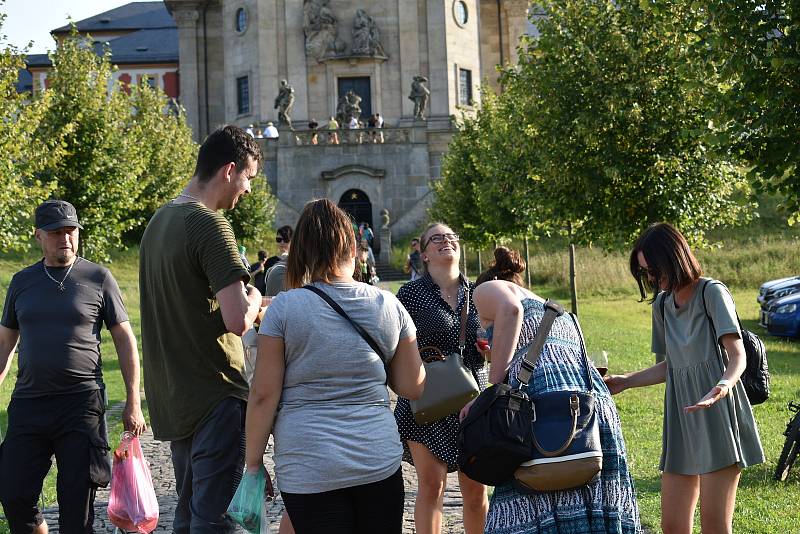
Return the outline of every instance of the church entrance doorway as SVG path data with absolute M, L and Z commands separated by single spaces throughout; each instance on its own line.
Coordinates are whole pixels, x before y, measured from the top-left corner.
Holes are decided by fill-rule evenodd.
M 361 98 L 360 107 L 361 109 L 360 120 L 366 123 L 369 118 L 373 113 L 371 102 L 371 86 L 370 77 L 341 77 L 337 79 L 338 87 L 338 98 L 341 99 L 350 89 Z M 348 125 L 339 125 L 344 128 Z
M 372 205 L 368 196 L 362 191 L 358 189 L 350 189 L 344 193 L 339 201 L 338 206 L 349 215 L 355 224 L 367 223 L 372 230 L 375 237 L 373 244 L 373 252 L 379 252 L 379 241 L 373 224 L 372 213 Z

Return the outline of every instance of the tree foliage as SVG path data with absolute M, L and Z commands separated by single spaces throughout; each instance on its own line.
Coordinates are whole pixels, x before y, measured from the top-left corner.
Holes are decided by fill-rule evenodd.
M 138 178 L 143 187 L 135 203 L 135 209 L 132 215 L 141 227 L 159 207 L 179 193 L 193 172 L 198 148 L 192 139 L 192 133 L 186 121 L 183 109 L 168 101 L 166 95 L 159 89 L 151 89 L 146 78 L 142 78 L 139 84 L 132 88 L 130 98 L 133 112 L 127 134 L 132 138 L 146 141 L 139 144 L 137 156 L 143 160 L 144 170 Z
M 479 111 L 475 119 L 467 120 L 450 147 L 455 156 L 446 158 L 441 189 L 446 189 L 450 212 L 462 211 L 476 225 L 495 235 L 517 235 L 526 227 L 535 235 L 566 233 L 574 243 L 596 243 L 611 249 L 628 244 L 647 224 L 663 219 L 674 223 L 695 242 L 701 241 L 706 230 L 741 220 L 747 213 L 746 182 L 733 165 L 709 151 L 705 141 L 709 133 L 708 93 L 714 82 L 707 79 L 704 62 L 695 57 L 697 36 L 686 31 L 704 22 L 685 2 L 665 3 L 618 0 L 547 0 L 539 3 L 546 16 L 535 20 L 541 36 L 524 41 L 518 65 L 506 69 L 502 77 L 504 89 L 497 102 Z M 449 196 L 451 190 L 466 192 L 473 188 L 492 205 L 473 200 L 457 206 L 464 196 Z
M 259 243 L 265 243 L 271 241 L 274 235 L 272 227 L 274 223 L 275 213 L 277 202 L 270 189 L 265 176 L 252 180 L 252 189 L 250 193 L 242 198 L 234 209 L 225 211 L 225 215 L 231 224 L 235 235 L 240 242 L 249 241 Z
M 110 251 L 123 246 L 123 237 L 141 229 L 157 207 L 175 195 L 191 175 L 197 148 L 182 112 L 169 105 L 167 98 L 159 89 L 150 88 L 145 77 L 135 87 L 123 87 L 113 79 L 114 68 L 110 63 L 108 50 L 103 56 L 96 53 L 90 39 L 79 36 L 74 30 L 51 55 L 53 69 L 48 75 L 48 87 L 39 93 L 39 98 L 50 102 L 35 136 L 48 140 L 60 149 L 60 154 L 41 172 L 45 179 L 55 185 L 55 196 L 74 203 L 84 228 L 82 239 L 82 254 L 90 258 L 107 260 Z
M 61 152 L 58 147 L 35 135 L 39 123 L 51 104 L 48 98 L 29 103 L 30 94 L 17 94 L 16 85 L 20 69 L 24 68 L 24 51 L 9 46 L 0 49 L 0 156 L 0 225 L 0 250 L 25 250 L 30 244 L 32 214 L 36 206 L 48 197 L 55 185 L 41 175 L 41 171 Z M 0 29 L 6 16 L 0 14 Z
M 525 206 L 517 201 L 520 192 L 526 191 L 527 172 L 530 166 L 519 154 L 526 134 L 508 118 L 513 101 L 499 98 L 484 88 L 482 98 L 482 109 L 475 117 L 466 116 L 461 119 L 456 136 L 442 162 L 442 180 L 432 183 L 437 196 L 430 211 L 433 218 L 445 221 L 462 235 L 467 242 L 479 247 L 484 246 L 508 236 L 528 235 L 533 218 L 524 211 Z
M 786 199 L 783 207 L 793 223 L 800 220 L 800 117 L 800 0 L 740 0 L 733 2 L 722 0 L 709 0 L 696 4 L 695 8 L 707 12 L 707 23 L 697 31 L 701 38 L 702 54 L 708 55 L 708 63 L 716 68 L 722 82 L 717 100 L 719 131 L 711 140 L 720 150 L 742 156 L 751 166 L 757 187 L 778 193 Z

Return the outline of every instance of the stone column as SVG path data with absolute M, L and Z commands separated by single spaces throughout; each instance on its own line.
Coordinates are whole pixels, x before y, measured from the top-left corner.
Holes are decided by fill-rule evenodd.
M 513 65 L 517 64 L 518 60 L 518 53 L 517 49 L 520 38 L 526 31 L 528 19 L 528 8 L 529 2 L 526 0 L 504 0 L 503 5 L 505 11 L 506 25 L 504 39 L 507 39 L 507 44 L 509 52 L 508 61 Z
M 309 118 L 308 105 L 308 83 L 303 24 L 303 0 L 287 0 L 285 16 L 285 36 L 287 67 L 287 78 L 295 91 L 295 101 L 292 116 L 293 122 L 297 121 L 304 128 Z
M 448 63 L 447 50 L 448 52 L 446 15 L 449 3 L 441 0 L 427 2 L 428 40 L 429 85 L 430 93 L 428 104 L 427 117 L 448 117 L 450 112 L 450 81 L 453 77 L 451 67 Z M 411 80 L 403 80 L 407 92 L 410 88 Z
M 198 141 L 201 137 L 200 126 L 200 115 L 199 94 L 200 74 L 198 59 L 198 32 L 197 23 L 200 15 L 197 9 L 174 7 L 173 15 L 178 27 L 180 64 L 179 62 L 180 103 L 185 108 L 187 121 L 192 130 L 194 140 Z
M 274 100 L 278 93 L 280 79 L 278 71 L 278 40 L 282 36 L 278 36 L 277 23 L 278 14 L 276 2 L 257 2 L 258 13 L 259 63 L 260 67 L 258 74 L 259 78 L 260 94 L 257 95 L 261 102 L 262 115 L 257 119 L 263 123 L 270 121 L 277 123 L 277 113 L 274 109 Z M 298 104 L 296 99 L 295 108 Z
M 413 77 L 420 74 L 419 15 L 416 1 L 398 0 L 399 24 L 399 39 L 401 82 L 401 117 L 413 117 L 414 103 L 407 97 Z

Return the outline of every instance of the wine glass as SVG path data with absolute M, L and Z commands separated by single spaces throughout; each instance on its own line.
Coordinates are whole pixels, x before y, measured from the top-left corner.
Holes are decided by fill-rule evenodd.
M 490 349 L 488 339 L 488 333 L 486 329 L 481 326 L 480 325 L 476 331 L 476 343 L 484 356 L 489 363 L 490 361 L 490 352 L 486 352 Z
M 597 369 L 601 376 L 605 376 L 608 370 L 608 352 L 604 350 L 596 351 L 590 352 L 587 356 L 589 360 L 595 367 Z

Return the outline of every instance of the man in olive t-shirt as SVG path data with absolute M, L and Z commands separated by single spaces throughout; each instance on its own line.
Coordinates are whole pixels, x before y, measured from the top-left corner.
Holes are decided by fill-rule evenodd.
M 231 226 L 218 210 L 233 208 L 242 196 L 250 192 L 250 180 L 257 175 L 262 153 L 255 141 L 237 126 L 227 126 L 212 133 L 200 148 L 194 176 L 180 195 L 157 211 L 150 221 L 143 236 L 140 249 L 140 292 L 145 388 L 155 438 L 170 442 L 178 495 L 173 528 L 176 533 L 202 533 L 233 532 L 234 526 L 225 514 L 243 467 L 243 432 L 248 387 L 243 374 L 244 358 L 240 336 L 250 328 L 259 311 L 262 296 L 256 288 L 246 285 L 250 278 L 241 260 Z

